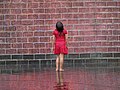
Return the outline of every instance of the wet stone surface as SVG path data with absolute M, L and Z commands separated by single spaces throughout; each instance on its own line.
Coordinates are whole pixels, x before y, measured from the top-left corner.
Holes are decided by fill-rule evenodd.
M 70 63 L 64 65 L 65 72 L 56 72 L 55 69 L 55 65 L 48 64 L 46 65 L 40 65 L 36 63 L 30 64 L 24 63 L 14 64 L 14 63 L 12 64 L 0 65 L 0 90 L 120 90 L 120 67 L 118 64 L 114 63 L 104 64 L 105 63 L 97 64 L 87 64 L 83 63 L 79 64 L 78 63 L 74 64 L 70 64 Z

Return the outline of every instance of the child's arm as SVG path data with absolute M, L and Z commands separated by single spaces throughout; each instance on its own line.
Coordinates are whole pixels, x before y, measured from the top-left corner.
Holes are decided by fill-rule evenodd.
M 52 47 L 54 47 L 55 41 L 55 35 L 53 35 L 52 40 Z
M 66 44 L 68 47 L 68 34 L 65 34 Z

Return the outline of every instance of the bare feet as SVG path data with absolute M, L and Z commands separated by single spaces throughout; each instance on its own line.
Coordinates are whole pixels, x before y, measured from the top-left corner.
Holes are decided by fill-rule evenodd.
M 59 71 L 64 71 L 64 69 L 60 69 Z
M 59 71 L 57 68 L 56 71 Z

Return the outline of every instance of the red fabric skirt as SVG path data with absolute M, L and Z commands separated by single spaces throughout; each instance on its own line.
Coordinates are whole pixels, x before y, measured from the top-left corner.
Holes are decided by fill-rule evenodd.
M 64 54 L 68 54 L 68 49 L 65 42 L 57 42 L 56 44 L 55 42 L 54 54 L 60 54 L 60 53 Z

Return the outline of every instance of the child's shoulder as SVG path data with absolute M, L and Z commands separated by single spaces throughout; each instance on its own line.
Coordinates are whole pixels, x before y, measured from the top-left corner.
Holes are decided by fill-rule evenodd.
M 65 28 L 63 31 L 64 34 L 67 34 L 67 30 Z
M 59 32 L 55 29 L 53 32 L 54 35 L 58 33 Z

